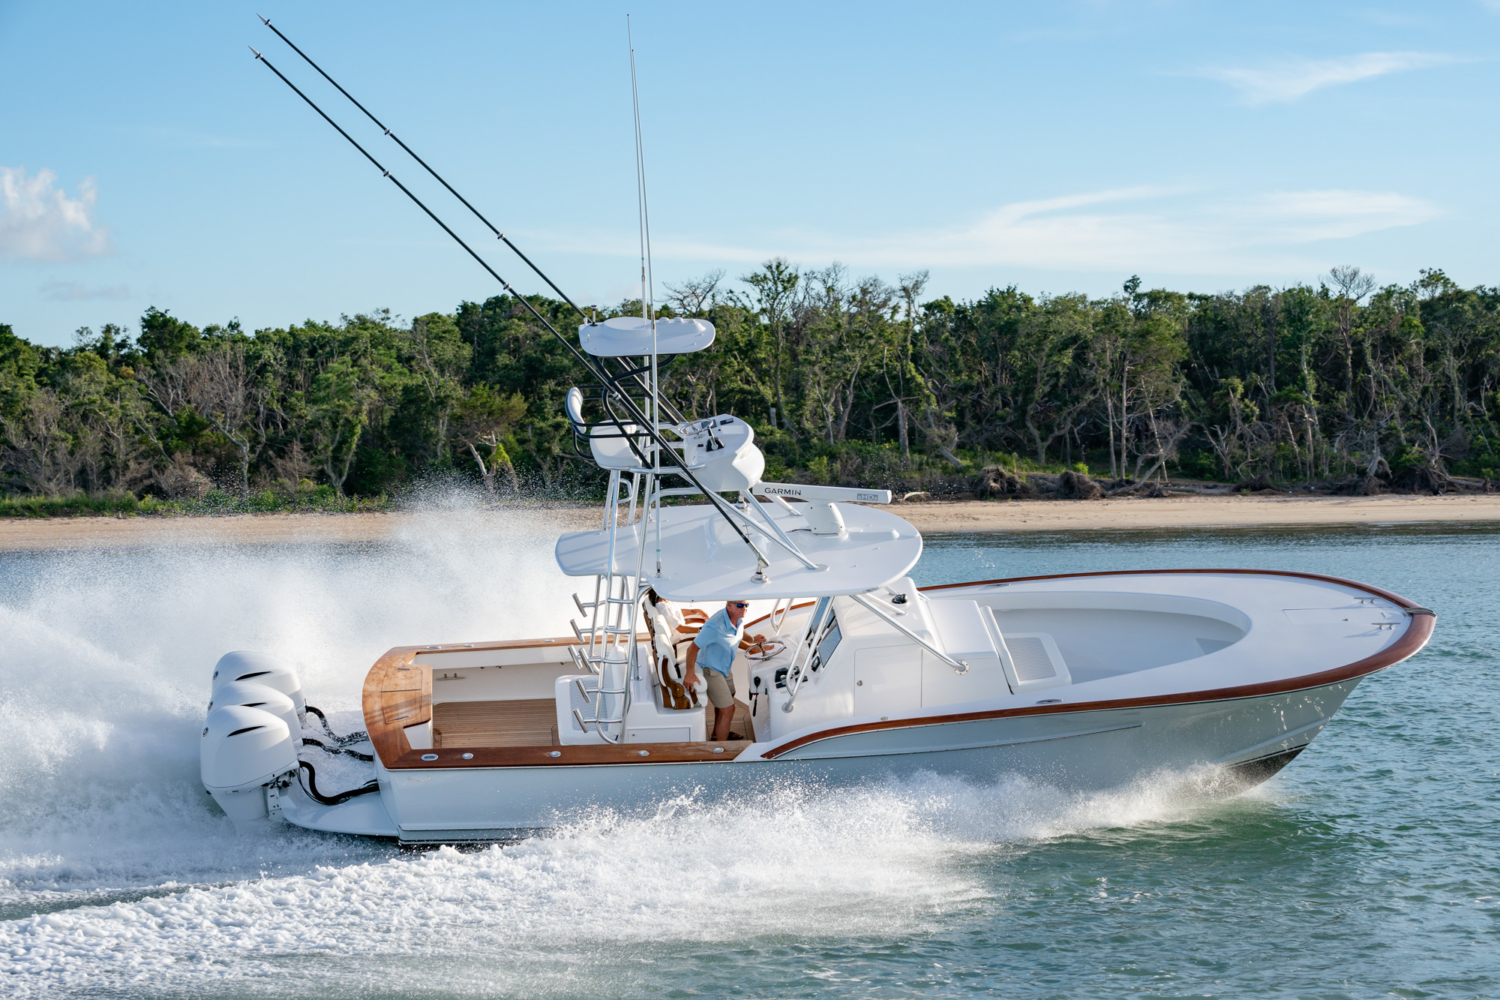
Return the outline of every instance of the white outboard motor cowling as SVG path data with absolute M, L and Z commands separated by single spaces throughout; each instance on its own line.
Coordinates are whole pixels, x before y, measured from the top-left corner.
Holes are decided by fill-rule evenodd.
M 260 709 L 278 717 L 285 723 L 295 739 L 301 736 L 302 725 L 295 705 L 287 695 L 266 685 L 249 681 L 231 681 L 215 688 L 208 709 L 210 715 L 216 708 L 232 705 Z
M 225 654 L 216 665 L 213 677 L 213 689 L 216 693 L 222 684 L 240 681 L 249 681 L 269 687 L 282 693 L 291 699 L 299 719 L 305 716 L 306 707 L 301 690 L 300 681 L 295 671 L 277 659 L 262 653 L 251 651 L 236 651 Z
M 200 744 L 200 773 L 204 786 L 239 829 L 268 816 L 266 788 L 298 770 L 297 745 L 286 721 L 263 709 L 237 705 L 221 705 L 209 713 Z

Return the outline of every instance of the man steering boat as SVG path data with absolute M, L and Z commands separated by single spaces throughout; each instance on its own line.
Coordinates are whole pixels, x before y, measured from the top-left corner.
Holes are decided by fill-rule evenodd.
M 697 667 L 701 664 L 707 684 L 708 697 L 715 710 L 715 721 L 711 737 L 712 741 L 721 742 L 731 738 L 730 728 L 734 716 L 736 691 L 731 671 L 736 650 L 752 651 L 763 648 L 766 637 L 760 634 L 747 637 L 743 635 L 743 619 L 748 608 L 748 601 L 732 600 L 727 602 L 725 608 L 711 616 L 703 623 L 688 650 L 686 659 L 685 684 L 690 691 L 697 683 Z

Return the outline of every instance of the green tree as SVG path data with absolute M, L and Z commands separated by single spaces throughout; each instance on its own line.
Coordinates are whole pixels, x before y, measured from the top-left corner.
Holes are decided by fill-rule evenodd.
M 525 400 L 517 393 L 502 395 L 487 385 L 473 386 L 457 404 L 456 423 L 459 440 L 465 445 L 481 475 L 483 486 L 487 492 L 494 493 L 494 475 L 502 472 L 508 477 L 513 492 L 519 493 L 519 482 L 514 465 L 502 441 L 525 415 L 527 408 Z

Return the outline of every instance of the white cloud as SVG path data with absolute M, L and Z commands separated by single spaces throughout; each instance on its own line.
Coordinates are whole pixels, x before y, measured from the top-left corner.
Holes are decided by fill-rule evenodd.
M 1361 17 L 1373 23 L 1386 27 L 1404 28 L 1425 27 L 1431 25 L 1431 19 L 1424 16 L 1407 11 L 1399 12 L 1377 9 L 1365 9 L 1359 12 Z M 1494 0 L 1499 5 L 1500 0 Z
M 1425 222 L 1440 214 L 1430 202 L 1393 193 L 1335 190 L 1300 191 L 1214 198 L 1156 189 L 1134 189 L 1038 201 L 1018 202 L 989 213 L 972 226 L 887 240 L 839 256 L 854 264 L 914 266 L 921 260 L 936 266 L 1014 266 L 1074 270 L 1158 269 L 1180 273 L 1219 273 L 1272 265 L 1267 259 L 1310 244 Z
M 1292 103 L 1317 89 L 1355 82 L 1397 72 L 1459 62 L 1455 57 L 1437 53 L 1407 52 L 1373 52 L 1339 58 L 1318 60 L 1300 59 L 1283 61 L 1256 68 L 1224 68 L 1205 70 L 1200 75 L 1226 83 L 1239 91 L 1246 104 Z
M 40 290 L 47 299 L 55 301 L 112 300 L 126 300 L 131 298 L 131 291 L 127 285 L 96 286 L 90 287 L 79 282 L 51 279 L 43 283 Z
M 784 232 L 745 244 L 712 243 L 663 234 L 654 241 L 658 260 L 756 264 L 779 254 L 807 264 L 837 260 L 856 267 L 895 269 L 915 267 L 1000 267 L 1071 271 L 1154 271 L 1184 274 L 1288 273 L 1324 267 L 1308 257 L 1318 244 L 1428 222 L 1442 214 L 1433 202 L 1396 193 L 1330 189 L 1231 195 L 1156 187 L 1134 187 L 1015 202 L 994 209 L 970 224 L 935 230 L 896 232 L 874 237 L 840 237 L 826 233 Z M 636 251 L 626 233 L 566 236 L 535 234 L 549 249 L 627 257 Z
M 57 178 L 53 171 L 44 168 L 29 177 L 24 167 L 0 167 L 0 258 L 61 261 L 110 253 L 111 248 L 107 229 L 97 224 L 92 216 L 98 192 L 92 178 L 86 178 L 78 185 L 77 196 L 73 199 L 56 186 Z

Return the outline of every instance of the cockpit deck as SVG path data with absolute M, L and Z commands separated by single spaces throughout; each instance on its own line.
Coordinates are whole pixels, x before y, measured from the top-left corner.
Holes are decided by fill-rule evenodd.
M 556 703 L 554 698 L 464 702 L 445 702 L 432 706 L 432 750 L 530 746 L 562 746 L 556 719 Z M 731 733 L 753 735 L 753 727 L 747 704 L 738 701 Z M 706 728 L 711 731 L 713 722 L 711 706 L 704 706 Z
M 566 650 L 577 638 L 558 638 L 393 648 L 374 665 L 367 676 L 362 695 L 367 730 L 383 765 L 388 768 L 547 765 L 571 763 L 640 763 L 645 757 L 655 761 L 725 760 L 739 753 L 754 740 L 565 745 L 559 738 L 556 690 L 557 680 L 578 670 Z M 733 733 L 753 735 L 748 706 L 737 701 Z M 711 720 L 712 707 L 705 707 L 705 717 Z

